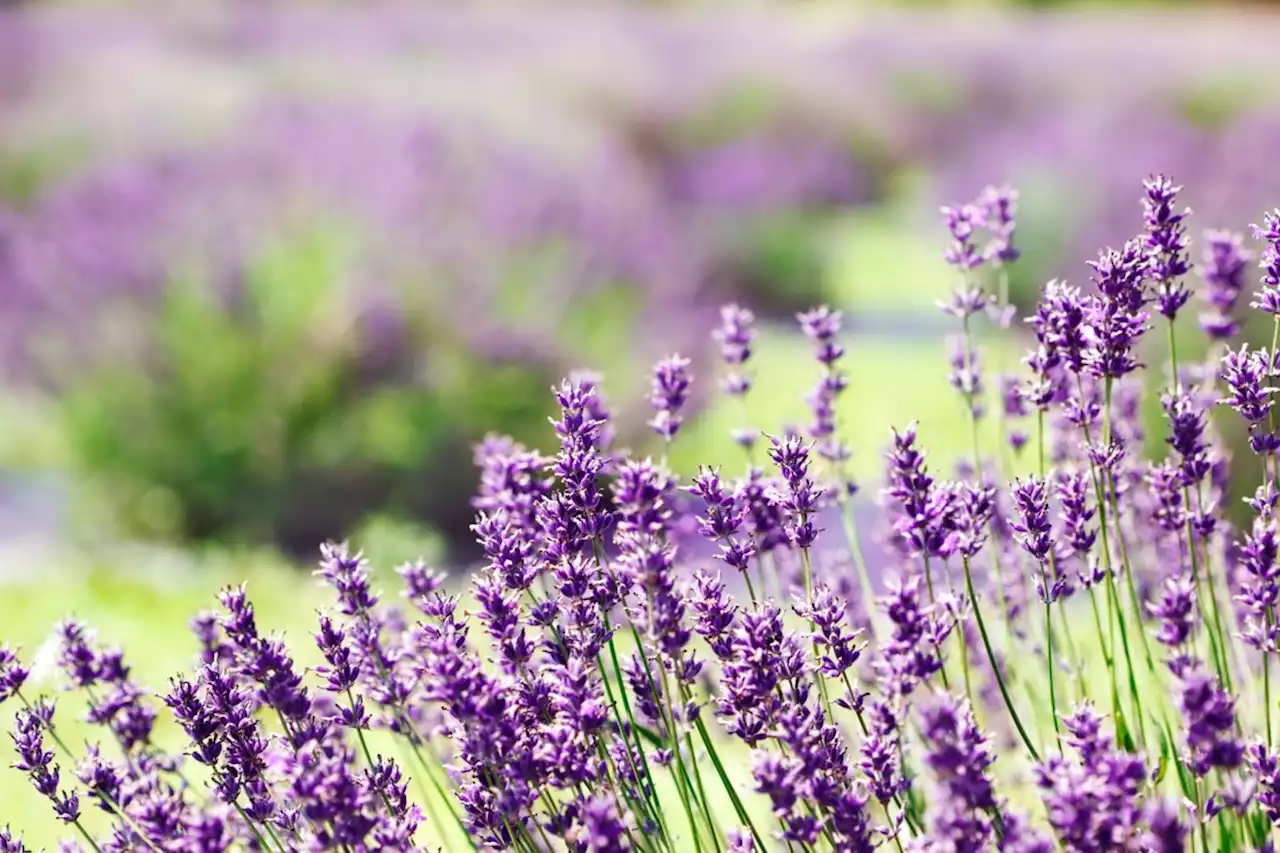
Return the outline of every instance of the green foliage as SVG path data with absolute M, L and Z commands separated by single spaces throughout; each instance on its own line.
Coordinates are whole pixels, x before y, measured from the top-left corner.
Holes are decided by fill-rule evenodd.
M 239 537 L 307 550 L 324 537 L 343 534 L 371 507 L 431 514 L 420 493 L 433 477 L 457 484 L 470 474 L 468 444 L 489 428 L 527 434 L 532 424 L 545 424 L 547 375 L 525 366 L 487 363 L 430 318 L 406 312 L 398 318 L 391 363 L 369 368 L 367 352 L 387 343 L 362 328 L 349 286 L 354 255 L 340 233 L 331 230 L 295 235 L 268 248 L 245 274 L 242 291 L 228 298 L 196 276 L 175 277 L 146 335 L 143 351 L 101 363 L 80 377 L 67 392 L 59 413 L 72 457 L 85 475 L 99 486 L 131 532 L 160 537 Z

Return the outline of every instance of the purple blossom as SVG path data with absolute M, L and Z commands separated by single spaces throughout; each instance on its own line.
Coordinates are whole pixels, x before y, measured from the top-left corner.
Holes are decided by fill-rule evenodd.
M 1188 577 L 1173 576 L 1164 580 L 1159 600 L 1147 606 L 1153 617 L 1159 620 L 1159 628 L 1155 636 L 1160 643 L 1175 650 L 1180 650 L 1186 647 L 1195 629 L 1196 621 L 1196 592 L 1194 582 Z
M 1280 316 L 1280 208 L 1265 215 L 1263 226 L 1251 225 L 1255 239 L 1266 243 L 1259 259 L 1259 264 L 1264 272 L 1261 282 L 1261 288 L 1256 292 L 1251 307 L 1269 314 Z
M 857 634 L 848 625 L 848 604 L 833 592 L 824 582 L 814 586 L 812 605 L 803 605 L 797 610 L 816 627 L 812 638 L 819 661 L 819 669 L 825 675 L 833 679 L 840 679 L 860 659 L 862 648 L 857 642 Z
M 1062 546 L 1070 548 L 1071 553 L 1083 556 L 1088 554 L 1096 541 L 1098 533 L 1097 528 L 1089 528 L 1089 523 L 1095 514 L 1095 510 L 1088 504 L 1088 476 L 1084 471 L 1064 472 L 1059 474 L 1056 486 L 1056 495 L 1062 508 L 1059 515 L 1063 526 L 1063 535 L 1059 541 Z
M 921 729 L 926 752 L 925 763 L 933 771 L 941 789 L 941 797 L 934 814 L 934 832 L 939 842 L 960 853 L 976 853 L 990 848 L 993 834 L 992 822 L 987 812 L 997 809 L 998 804 L 988 770 L 994 759 L 987 745 L 987 739 L 978 726 L 966 702 L 944 694 L 922 710 Z
M 974 240 L 975 228 L 983 226 L 985 212 L 980 206 L 972 204 L 944 206 L 941 210 L 953 242 L 943 255 L 946 262 L 964 274 L 980 266 L 983 262 L 983 257 Z
M 12 736 L 17 757 L 14 768 L 27 775 L 32 785 L 39 794 L 49 800 L 58 819 L 66 823 L 75 823 L 80 817 L 79 799 L 76 794 L 60 787 L 60 775 L 58 766 L 53 760 L 53 751 L 45 746 L 44 733 L 49 727 L 53 709 L 51 705 L 42 705 L 32 709 L 25 708 L 19 711 L 15 718 L 15 730 Z
M 1014 503 L 1018 516 L 1012 523 L 1012 528 L 1018 535 L 1018 540 L 1024 550 L 1040 563 L 1045 563 L 1053 547 L 1052 528 L 1048 514 L 1048 494 L 1045 481 L 1034 476 L 1024 481 L 1017 482 L 1012 493 Z
M 2 704 L 21 690 L 29 675 L 29 670 L 23 666 L 15 650 L 6 644 L 0 644 L 0 704 Z
M 961 395 L 974 418 L 982 418 L 984 410 L 981 400 L 984 390 L 982 371 L 981 355 L 979 350 L 970 346 L 969 339 L 961 335 L 953 335 L 948 340 L 950 370 L 948 376 L 948 381 Z
M 1021 254 L 1013 244 L 1016 227 L 1017 202 L 1019 195 L 1018 191 L 1008 185 L 997 186 L 988 186 L 980 195 L 978 203 L 984 210 L 983 221 L 992 237 L 983 251 L 984 259 L 992 261 L 999 265 L 1011 263 L 1017 260 Z
M 717 543 L 721 559 L 729 566 L 740 572 L 746 572 L 755 552 L 755 546 L 748 540 L 739 538 L 738 534 L 746 519 L 746 510 L 731 493 L 727 492 L 720 478 L 718 469 L 704 469 L 694 479 L 688 491 L 705 501 L 705 515 L 698 517 L 699 532 L 710 541 Z
M 691 380 L 688 371 L 690 360 L 673 354 L 654 365 L 649 402 L 655 413 L 649 424 L 667 443 L 673 440 L 683 421 L 682 410 L 689 396 Z
M 1187 728 L 1188 767 L 1198 776 L 1203 776 L 1212 769 L 1233 770 L 1243 761 L 1243 747 L 1234 735 L 1234 701 L 1222 687 L 1217 678 L 1198 666 L 1190 666 L 1183 669 L 1178 675 L 1181 690 L 1179 703 Z
M 1194 392 L 1188 388 L 1180 388 L 1165 394 L 1162 400 L 1163 408 L 1170 421 L 1170 434 L 1165 442 L 1180 456 L 1181 473 L 1184 485 L 1194 488 L 1209 472 L 1208 448 L 1204 438 L 1206 415 L 1203 407 Z
M 1254 255 L 1243 247 L 1243 238 L 1238 234 L 1227 231 L 1206 231 L 1204 237 L 1205 243 L 1203 277 L 1205 282 L 1204 299 L 1208 306 L 1199 316 L 1200 327 L 1211 340 L 1227 340 L 1239 332 L 1239 323 L 1234 313 L 1244 282 L 1245 270 Z
M 1115 379 L 1133 372 L 1140 365 L 1131 353 L 1147 326 L 1148 314 L 1143 308 L 1147 300 L 1143 286 L 1146 264 L 1144 250 L 1136 241 L 1130 241 L 1122 250 L 1108 249 L 1090 264 L 1094 272 L 1093 279 L 1099 295 L 1089 297 L 1085 304 L 1087 325 L 1086 334 L 1087 347 L 1082 356 L 1083 367 L 1091 375 L 1100 379 Z
M 1109 738 L 1104 735 L 1101 717 L 1087 704 L 1082 704 L 1061 721 L 1065 730 L 1064 741 L 1079 755 L 1078 763 L 1052 754 L 1034 771 L 1047 810 L 1049 822 L 1063 848 L 1072 853 L 1099 853 L 1126 848 L 1131 840 L 1136 840 L 1142 817 L 1138 793 L 1146 781 L 1146 771 L 1140 758 L 1114 749 Z
M 771 447 L 769 451 L 770 458 L 778 468 L 786 487 L 776 501 L 786 517 L 785 529 L 790 540 L 795 547 L 802 550 L 809 548 L 817 537 L 818 531 L 811 520 L 821 506 L 821 493 L 809 474 L 809 449 L 798 435 L 788 435 L 781 438 L 770 436 Z
M 1180 212 L 1175 209 L 1177 196 L 1183 187 L 1176 186 L 1164 175 L 1155 175 L 1144 182 L 1145 196 L 1143 200 L 1147 250 L 1149 254 L 1149 275 L 1155 281 L 1157 302 L 1160 313 L 1172 320 L 1189 299 L 1190 291 L 1181 280 L 1190 270 L 1187 248 L 1189 243 L 1184 221 L 1191 211 L 1187 208 Z
M 1275 751 L 1260 743 L 1255 743 L 1248 746 L 1245 751 L 1245 760 L 1257 783 L 1257 789 L 1255 797 L 1263 812 L 1273 825 L 1280 826 L 1280 758 Z
M 815 355 L 824 370 L 807 398 L 813 419 L 808 433 L 814 441 L 818 455 L 840 472 L 851 455 L 848 446 L 837 437 L 836 407 L 838 399 L 848 385 L 847 375 L 837 366 L 846 351 L 837 340 L 841 328 L 842 314 L 823 306 L 797 315 L 802 331 L 815 347 Z M 842 487 L 850 494 L 854 489 L 853 483 L 842 473 Z
M 0 853 L 29 853 L 28 849 L 24 846 L 23 841 L 21 836 L 15 837 L 11 832 L 8 826 L 0 827 Z M 747 848 L 739 848 L 746 850 L 753 850 L 748 846 Z

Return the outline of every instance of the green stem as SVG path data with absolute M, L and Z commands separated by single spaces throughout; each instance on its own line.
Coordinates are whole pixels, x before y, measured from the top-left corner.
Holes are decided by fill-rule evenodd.
M 1003 676 L 991 645 L 974 589 L 969 561 L 968 557 L 962 557 L 966 584 L 973 605 L 975 617 L 986 652 L 999 689 L 1016 729 L 1033 760 L 1038 763 L 1040 759 L 1039 753 L 1032 744 L 1010 698 Z
M 874 587 L 870 579 L 868 568 L 861 549 L 851 500 L 846 496 L 841 500 L 840 515 L 847 542 L 852 554 L 858 576 L 873 641 L 877 638 L 879 632 L 877 627 L 878 615 L 875 605 L 875 596 Z
M 1051 612 L 1052 606 L 1048 599 L 1048 586 L 1046 586 L 1045 615 L 1046 660 L 1051 706 L 1052 718 L 1054 730 L 1060 753 L 1063 749 L 1055 686 L 1053 644 Z M 1046 575 L 1044 581 L 1047 585 L 1049 581 Z
M 705 747 L 718 776 L 729 797 L 739 819 L 748 827 L 758 848 L 762 851 L 767 849 L 763 838 L 757 829 L 727 773 L 716 751 L 702 719 L 698 717 L 695 721 L 695 726 Z
M 926 584 L 930 599 L 931 606 L 935 604 L 932 580 L 931 562 L 927 552 L 923 557 L 924 568 L 926 580 Z M 945 661 L 940 644 L 935 644 L 935 649 L 939 659 L 939 673 L 943 683 L 944 689 L 949 690 L 949 680 L 946 672 Z

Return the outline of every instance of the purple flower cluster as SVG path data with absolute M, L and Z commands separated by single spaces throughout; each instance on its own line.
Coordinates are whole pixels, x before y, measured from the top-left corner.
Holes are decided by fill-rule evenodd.
M 0 700 L 15 704 L 15 765 L 64 826 L 100 852 L 480 850 L 668 853 L 691 850 L 924 851 L 1035 853 L 1161 853 L 1183 849 L 1264 850 L 1280 818 L 1280 776 L 1270 683 L 1279 632 L 1280 556 L 1270 433 L 1272 380 L 1269 356 L 1243 346 L 1222 360 L 1223 398 L 1249 425 L 1268 477 L 1247 505 L 1257 517 L 1236 542 L 1220 510 L 1227 493 L 1226 454 L 1207 414 L 1208 385 L 1174 379 L 1164 396 L 1167 457 L 1148 462 L 1137 349 L 1152 297 L 1169 317 L 1183 304 L 1189 242 L 1167 179 L 1148 181 L 1144 236 L 1095 262 L 1095 294 L 1053 283 L 1029 321 L 1037 337 L 1020 386 L 1041 420 L 1036 473 L 1002 485 L 1001 460 L 975 455 L 945 479 L 931 474 L 915 426 L 893 433 L 886 457 L 882 554 L 888 567 L 875 585 L 852 580 L 860 546 L 847 485 L 833 397 L 844 384 L 838 313 L 818 308 L 799 319 L 825 371 L 813 428 L 769 436 L 769 474 L 747 459 L 739 474 L 705 466 L 685 483 L 662 463 L 614 447 L 600 377 L 578 373 L 554 389 L 556 451 L 548 456 L 496 435 L 477 446 L 476 538 L 484 558 L 463 589 L 418 562 L 399 567 L 402 596 L 383 596 L 368 561 L 344 545 L 324 545 L 317 574 L 331 597 L 312 627 L 314 667 L 302 667 L 282 638 L 261 628 L 246 586 L 223 590 L 219 610 L 193 619 L 197 663 L 158 694 L 141 687 L 120 653 L 75 619 L 57 626 L 55 655 L 66 691 L 84 697 L 92 736 L 75 751 L 16 651 L 0 645 Z M 1012 192 L 995 190 L 982 205 L 952 211 L 952 262 L 974 276 L 1016 259 Z M 683 409 L 693 390 L 684 359 L 670 358 L 653 373 L 654 424 L 665 450 L 678 437 Z M 728 367 L 739 376 L 752 348 L 749 315 L 728 307 L 718 336 Z M 170 751 L 161 713 L 182 731 L 183 747 Z M 819 525 L 846 512 L 838 545 Z M 741 398 L 750 381 L 730 379 L 722 390 Z M 0 851 L 24 849 L 6 829 Z M 978 226 L 993 234 L 987 250 L 972 235 Z M 394 743 L 404 763 L 377 751 Z M 1025 606 L 1034 589 L 1045 606 Z

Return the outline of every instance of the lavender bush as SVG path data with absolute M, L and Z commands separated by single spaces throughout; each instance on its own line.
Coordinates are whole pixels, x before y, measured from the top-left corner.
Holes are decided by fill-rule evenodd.
M 612 416 L 593 377 L 570 378 L 554 389 L 556 450 L 550 456 L 494 435 L 475 450 L 481 474 L 473 530 L 488 559 L 462 596 L 423 564 L 403 565 L 401 604 L 375 592 L 366 560 L 343 545 L 325 546 L 318 574 L 333 596 L 315 623 L 316 667 L 299 666 L 282 639 L 262 631 L 245 587 L 223 590 L 219 608 L 191 622 L 201 651 L 195 668 L 154 693 L 137 682 L 123 656 L 73 619 L 57 626 L 57 661 L 67 690 L 82 694 L 101 743 L 69 744 L 52 696 L 41 696 L 17 651 L 0 650 L 0 697 L 16 705 L 15 762 L 71 834 L 66 850 L 768 850 L 1089 851 L 1270 850 L 1280 811 L 1270 660 L 1276 653 L 1278 449 L 1273 407 L 1275 352 L 1232 341 L 1246 256 L 1241 238 L 1216 231 L 1207 236 L 1202 286 L 1193 271 L 1190 221 L 1171 180 L 1147 180 L 1134 238 L 1092 260 L 1089 289 L 1051 281 L 1028 324 L 1036 341 L 1020 370 L 987 374 L 978 338 L 1011 322 L 1002 281 L 1018 258 L 1016 192 L 1000 187 L 943 210 L 957 286 L 941 307 L 958 325 L 950 371 L 973 442 L 972 456 L 949 477 L 932 472 L 913 426 L 893 431 L 880 501 L 884 523 L 872 545 L 897 555 L 894 573 L 869 578 L 850 499 L 856 492 L 833 403 L 848 383 L 838 313 L 821 307 L 798 318 L 816 353 L 811 424 L 770 436 L 745 423 L 733 435 L 745 455 L 741 475 L 706 468 L 682 486 L 661 462 L 615 448 Z M 1209 417 L 1215 407 L 1247 421 L 1251 450 L 1236 466 L 1263 469 L 1247 530 L 1233 531 L 1221 515 L 1230 463 Z M 1137 402 L 1145 337 L 1154 327 L 1166 333 L 1162 396 L 1167 454 L 1145 460 Z M 678 441 L 693 380 L 688 360 L 672 355 L 653 368 L 651 426 L 666 446 Z M 753 316 L 728 305 L 714 334 L 725 363 L 720 384 L 731 402 L 752 393 Z M 1280 331 L 1280 210 L 1255 227 L 1264 277 L 1251 302 Z M 1215 354 L 1205 365 L 1180 360 L 1175 318 L 1184 310 L 1202 311 Z M 1002 446 L 981 447 L 977 421 L 998 418 Z M 177 722 L 186 743 L 171 749 L 157 725 L 163 714 Z M 16 833 L 4 833 L 5 850 L 25 849 Z

